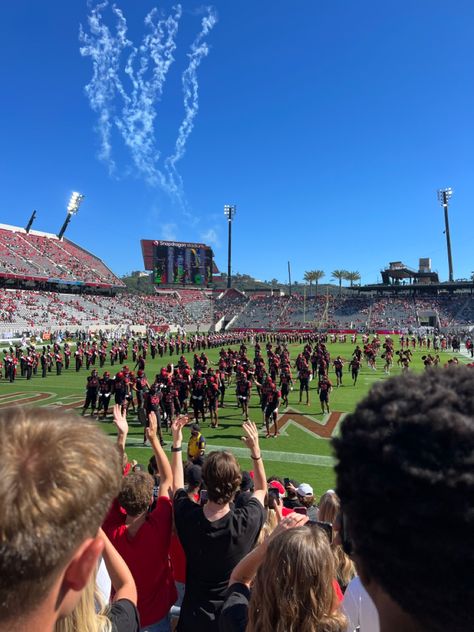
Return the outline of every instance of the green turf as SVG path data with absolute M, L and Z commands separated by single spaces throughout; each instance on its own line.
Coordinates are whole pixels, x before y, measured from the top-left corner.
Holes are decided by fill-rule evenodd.
M 262 432 L 261 446 L 263 451 L 267 476 L 274 475 L 286 476 L 312 484 L 318 496 L 334 484 L 330 441 L 313 435 L 297 427 L 290 425 L 285 433 L 276 439 L 265 439 Z M 72 366 L 59 377 L 53 371 L 43 380 L 39 374 L 30 381 L 19 377 L 12 385 L 4 380 L 0 381 L 0 406 L 42 393 L 49 393 L 48 399 L 35 401 L 32 405 L 60 407 L 80 401 L 84 396 L 87 372 L 84 368 L 77 374 Z M 235 450 L 243 468 L 250 469 L 251 465 L 241 439 L 241 428 L 242 416 L 235 404 L 235 393 L 233 387 L 227 389 L 224 408 L 219 410 L 220 429 L 210 429 L 208 422 L 202 428 L 210 450 L 211 446 L 231 448 Z M 357 385 L 353 387 L 346 366 L 344 370 L 344 386 L 333 390 L 330 405 L 332 411 L 350 412 L 376 381 L 388 379 L 382 369 L 382 361 L 378 359 L 379 366 L 376 373 L 363 365 Z M 150 447 L 143 447 L 143 430 L 136 420 L 135 415 L 129 415 L 130 429 L 127 445 L 127 455 L 145 465 L 152 453 Z M 325 420 L 321 414 L 315 380 L 310 383 L 311 406 L 298 404 L 297 381 L 289 399 L 289 406 L 323 424 Z M 177 361 L 178 356 L 152 359 L 147 357 L 146 372 L 150 379 L 170 361 Z M 355 346 L 350 343 L 336 343 L 327 345 L 333 359 L 339 354 L 348 360 Z M 258 403 L 258 395 L 253 391 L 250 408 L 250 416 L 261 428 L 262 416 Z M 423 371 L 422 355 L 427 352 L 416 350 L 410 370 Z M 115 435 L 115 427 L 111 421 L 99 423 L 106 433 Z M 217 362 L 219 349 L 206 350 L 210 362 Z M 302 349 L 301 345 L 290 345 L 292 361 Z M 103 370 L 118 371 L 119 365 L 112 366 L 107 362 Z M 446 362 L 452 354 L 442 353 L 442 363 Z M 168 451 L 170 446 L 170 437 L 164 433 Z M 392 375 L 400 374 L 400 369 L 394 365 Z M 188 440 L 189 430 L 184 430 L 184 441 Z M 468 362 L 467 358 L 457 355 L 461 362 Z M 335 385 L 335 376 L 331 370 L 330 377 Z M 253 352 L 249 345 L 248 355 L 252 358 Z M 192 364 L 192 354 L 185 355 Z M 133 368 L 131 359 L 126 362 Z

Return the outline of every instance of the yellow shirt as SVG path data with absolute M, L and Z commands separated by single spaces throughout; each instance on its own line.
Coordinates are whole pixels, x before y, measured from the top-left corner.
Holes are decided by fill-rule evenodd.
M 191 459 L 198 457 L 205 448 L 206 443 L 204 438 L 200 432 L 196 436 L 192 435 L 191 436 L 188 443 L 188 457 Z

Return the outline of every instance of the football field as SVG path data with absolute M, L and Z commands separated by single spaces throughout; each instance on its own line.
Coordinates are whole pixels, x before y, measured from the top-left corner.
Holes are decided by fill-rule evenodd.
M 352 410 L 375 382 L 388 379 L 383 370 L 383 360 L 378 357 L 376 372 L 369 368 L 364 360 L 359 376 L 357 385 L 353 387 L 347 364 L 344 368 L 343 386 L 333 389 L 330 398 L 330 414 L 322 414 L 318 395 L 316 390 L 317 380 L 310 382 L 310 405 L 299 404 L 298 382 L 295 378 L 296 371 L 292 370 L 296 386 L 289 396 L 289 406 L 286 410 L 280 407 L 279 427 L 281 434 L 276 438 L 265 439 L 265 432 L 261 431 L 261 445 L 267 476 L 273 475 L 286 476 L 312 485 L 318 497 L 326 490 L 334 486 L 333 460 L 330 439 L 338 430 L 340 424 L 345 415 Z M 16 405 L 44 406 L 80 412 L 84 398 L 86 378 L 90 373 L 84 367 L 77 374 L 72 363 L 70 368 L 57 377 L 54 367 L 44 380 L 40 373 L 28 381 L 20 376 L 11 384 L 3 379 L 0 383 L 0 408 Z M 236 406 L 235 389 L 233 385 L 227 388 L 224 408 L 219 409 L 219 429 L 211 429 L 208 418 L 201 430 L 207 442 L 207 450 L 229 448 L 234 451 L 243 469 L 251 469 L 251 461 L 241 439 L 242 412 Z M 130 427 L 126 450 L 129 458 L 146 465 L 152 453 L 151 448 L 143 446 L 143 428 L 139 423 L 135 414 L 131 413 L 128 418 Z M 149 382 L 153 381 L 154 375 L 169 362 L 177 362 L 179 355 L 167 356 L 163 358 L 147 356 L 146 371 Z M 347 342 L 327 345 L 332 360 L 340 354 L 348 363 L 355 345 Z M 250 416 L 260 429 L 263 422 L 257 392 L 253 389 L 250 404 Z M 417 371 L 424 370 L 421 358 L 427 350 L 415 350 L 410 370 Z M 115 428 L 109 415 L 109 420 L 97 422 L 107 434 L 115 435 Z M 205 351 L 211 363 L 217 363 L 219 348 Z M 304 346 L 289 345 L 292 363 Z M 101 371 L 109 370 L 113 376 L 121 367 L 116 364 L 112 368 L 108 361 Z M 165 448 L 169 452 L 171 445 L 171 436 L 164 430 Z M 441 365 L 445 364 L 454 354 L 441 352 Z M 394 363 L 391 375 L 399 374 L 402 370 Z M 329 376 L 335 386 L 336 380 L 332 367 Z M 460 362 L 469 362 L 462 354 L 456 354 Z M 189 429 L 184 428 L 184 442 L 188 441 Z M 185 354 L 192 367 L 193 353 Z M 249 344 L 248 357 L 253 359 L 253 350 Z M 130 359 L 125 362 L 133 370 L 133 363 Z

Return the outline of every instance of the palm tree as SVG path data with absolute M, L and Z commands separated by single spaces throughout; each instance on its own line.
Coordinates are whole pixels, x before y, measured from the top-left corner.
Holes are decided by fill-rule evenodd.
M 309 297 L 311 297 L 311 292 L 312 282 L 315 280 L 313 271 L 306 271 L 304 275 L 304 281 L 309 282 Z
M 313 277 L 314 282 L 315 280 L 316 291 L 315 289 L 315 294 L 317 297 L 318 289 L 318 283 L 325 275 L 324 271 L 322 270 L 316 270 L 312 271 Z
M 331 274 L 332 278 L 338 280 L 339 284 L 339 295 L 341 295 L 342 291 L 342 280 L 347 280 L 347 276 L 348 272 L 346 270 L 340 269 L 335 269 Z
M 360 281 L 361 277 L 360 273 L 357 271 L 348 271 L 347 274 L 346 278 L 350 283 L 350 287 L 353 287 L 353 283 L 359 281 Z

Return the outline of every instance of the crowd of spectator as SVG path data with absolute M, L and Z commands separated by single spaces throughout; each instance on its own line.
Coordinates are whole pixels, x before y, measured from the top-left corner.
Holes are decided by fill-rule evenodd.
M 0 631 L 35 629 L 45 632 L 87 631 L 144 632 L 185 632 L 401 632 L 468 632 L 474 628 L 470 574 L 474 561 L 474 479 L 471 472 L 474 447 L 474 383 L 471 367 L 452 366 L 447 369 L 404 374 L 378 383 L 342 423 L 339 435 L 334 439 L 336 487 L 317 500 L 310 485 L 266 475 L 257 427 L 251 421 L 242 423 L 242 433 L 253 471 L 244 473 L 232 452 L 220 450 L 183 462 L 183 430 L 189 418 L 179 415 L 172 423 L 171 464 L 158 439 L 156 415 L 152 415 L 146 433 L 154 454 L 147 467 L 127 460 L 128 422 L 121 405 L 114 406 L 117 446 L 96 425 L 51 409 L 12 408 L 0 410 L 0 507 Z
M 65 326 L 125 325 L 172 325 L 189 329 L 221 323 L 224 316 L 225 325 L 231 322 L 231 327 L 237 329 L 288 330 L 311 329 L 352 329 L 362 332 L 380 329 L 413 330 L 428 324 L 444 329 L 452 329 L 474 322 L 474 297 L 469 294 L 424 298 L 402 297 L 383 297 L 323 296 L 305 298 L 298 294 L 287 296 L 258 296 L 249 298 L 242 293 L 231 290 L 216 298 L 209 292 L 192 289 L 157 291 L 150 295 L 134 295 L 122 292 L 114 296 L 94 294 L 73 294 L 32 290 L 12 290 L 0 289 L 0 325 L 11 324 L 14 330 L 39 330 L 60 322 Z
M 0 271 L 5 274 L 40 279 L 54 279 L 71 282 L 81 282 L 85 284 L 96 284 L 120 287 L 125 285 L 105 265 L 101 260 L 65 238 L 60 240 L 54 235 L 35 232 L 26 233 L 23 229 L 13 229 L 0 228 L 0 254 L 1 264 Z
M 212 323 L 212 303 L 208 296 L 198 293 L 196 300 L 188 298 L 185 293 L 158 293 L 148 296 L 123 293 L 113 296 L 94 295 L 90 294 L 83 295 L 27 290 L 10 290 L 0 289 L 0 314 L 2 323 L 15 325 L 16 328 L 25 328 L 29 330 L 40 330 L 61 323 L 63 327 L 74 326 L 119 325 L 149 325 L 172 324 L 184 327 L 198 323 Z

